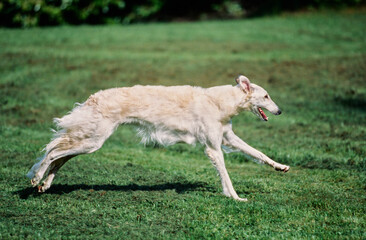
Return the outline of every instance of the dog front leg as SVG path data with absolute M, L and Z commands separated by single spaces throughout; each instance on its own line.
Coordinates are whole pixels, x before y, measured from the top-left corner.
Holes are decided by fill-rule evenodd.
M 271 166 L 276 170 L 286 172 L 291 168 L 289 166 L 278 163 L 274 161 L 267 156 L 261 152 L 252 147 L 246 143 L 237 136 L 235 135 L 233 131 L 229 131 L 224 134 L 223 144 L 226 146 L 234 148 L 254 158 Z
M 241 198 L 239 197 L 234 189 L 225 166 L 224 158 L 221 149 L 215 149 L 208 147 L 205 150 L 206 155 L 209 157 L 217 171 L 218 171 L 221 181 L 224 195 L 234 198 L 235 200 L 242 201 L 247 201 L 247 199 L 245 198 Z

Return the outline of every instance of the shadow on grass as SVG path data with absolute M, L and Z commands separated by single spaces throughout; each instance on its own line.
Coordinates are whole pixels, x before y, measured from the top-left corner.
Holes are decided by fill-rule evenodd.
M 38 193 L 37 188 L 30 187 L 14 192 L 17 196 L 18 194 L 21 199 L 26 199 L 31 196 L 37 197 L 43 194 L 56 194 L 60 195 L 69 193 L 74 191 L 81 190 L 91 190 L 98 191 L 102 190 L 107 191 L 120 191 L 124 192 L 131 191 L 155 191 L 174 190 L 178 193 L 183 193 L 189 191 L 209 191 L 213 189 L 213 188 L 202 182 L 190 183 L 182 183 L 178 182 L 176 183 L 168 183 L 153 185 L 139 185 L 135 184 L 123 185 L 121 186 L 112 184 L 98 185 L 77 184 L 73 185 L 63 184 L 58 184 L 52 185 L 52 187 L 44 193 Z
M 336 102 L 341 104 L 346 107 L 355 108 L 359 109 L 364 111 L 366 108 L 366 98 L 365 94 L 361 95 L 362 94 L 357 94 L 353 91 L 351 91 L 351 95 L 347 96 L 339 96 L 335 98 L 335 100 Z

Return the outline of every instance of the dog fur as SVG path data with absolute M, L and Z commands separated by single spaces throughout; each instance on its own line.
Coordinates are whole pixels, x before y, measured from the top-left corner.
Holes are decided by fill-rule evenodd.
M 79 104 L 68 114 L 61 118 L 56 118 L 54 121 L 57 126 L 53 139 L 44 149 L 45 153 L 38 163 L 33 166 L 27 175 L 30 179 L 33 186 L 38 186 L 39 192 L 44 192 L 50 187 L 55 175 L 65 162 L 74 157 L 81 154 L 91 153 L 101 148 L 106 139 L 122 124 L 132 124 L 137 126 L 137 132 L 141 137 L 143 143 L 156 143 L 166 146 L 181 142 L 189 144 L 201 143 L 205 148 L 205 152 L 217 170 L 221 180 L 224 195 L 240 201 L 248 201 L 244 198 L 240 198 L 234 189 L 225 166 L 222 149 L 222 145 L 242 152 L 258 160 L 271 166 L 275 169 L 285 172 L 289 171 L 289 166 L 277 163 L 259 151 L 251 147 L 232 132 L 231 118 L 244 110 L 251 111 L 264 121 L 268 120 L 261 108 L 263 108 L 276 115 L 282 113 L 264 89 L 252 83 L 245 76 L 241 75 L 236 79 L 237 86 L 226 85 L 209 88 L 186 86 L 136 86 L 128 88 L 116 88 L 100 91 L 90 96 L 85 103 Z M 39 184 L 43 178 L 43 183 Z

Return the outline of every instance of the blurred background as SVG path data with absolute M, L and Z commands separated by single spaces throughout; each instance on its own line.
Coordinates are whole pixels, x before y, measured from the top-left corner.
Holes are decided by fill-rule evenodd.
M 127 24 L 136 22 L 159 21 L 182 21 L 216 19 L 231 19 L 260 16 L 271 14 L 276 14 L 286 11 L 323 9 L 327 8 L 338 9 L 352 6 L 352 7 L 364 4 L 364 0 L 282 0 L 202 0 L 198 1 L 192 0 L 181 1 L 167 0 L 0 0 L 0 25 L 8 27 L 19 27 L 42 26 L 69 24 L 96 24 L 119 23 Z

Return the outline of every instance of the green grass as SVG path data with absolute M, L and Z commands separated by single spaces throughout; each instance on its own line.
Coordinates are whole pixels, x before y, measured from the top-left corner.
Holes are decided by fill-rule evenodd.
M 366 143 L 366 37 L 365 33 L 366 15 L 364 10 L 352 11 L 286 15 L 249 20 L 213 22 L 156 24 L 124 26 L 95 26 L 63 27 L 21 30 L 0 28 L 0 238 L 61 239 L 87 238 L 127 239 L 366 239 L 366 216 Z M 188 84 L 207 87 L 234 83 L 234 78 L 240 73 L 247 75 L 252 81 L 266 88 L 284 112 L 281 116 L 270 116 L 270 122 L 260 122 L 252 113 L 244 113 L 233 119 L 234 131 L 244 140 L 277 161 L 291 166 L 291 170 L 285 174 L 274 171 L 270 167 L 254 163 L 239 153 L 225 155 L 227 168 L 238 194 L 249 199 L 247 203 L 237 202 L 222 195 L 218 176 L 200 146 L 175 145 L 166 149 L 140 145 L 131 127 L 121 127 L 98 152 L 73 159 L 64 166 L 57 176 L 51 189 L 45 194 L 36 194 L 25 175 L 51 136 L 52 118 L 62 116 L 70 110 L 75 102 L 82 102 L 93 92 L 106 88 L 139 84 L 183 85 Z

